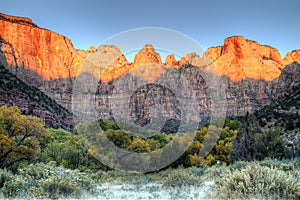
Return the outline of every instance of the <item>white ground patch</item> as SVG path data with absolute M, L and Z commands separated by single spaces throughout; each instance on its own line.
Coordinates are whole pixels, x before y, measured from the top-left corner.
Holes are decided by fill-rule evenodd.
M 83 199 L 112 199 L 110 200 L 127 199 L 133 200 L 140 199 L 210 199 L 213 183 L 212 181 L 208 181 L 199 187 L 193 186 L 185 188 L 165 188 L 159 183 L 149 183 L 145 185 L 141 185 L 121 184 L 120 185 L 104 184 L 98 187 L 99 195 L 94 197 L 88 196 L 83 197 Z

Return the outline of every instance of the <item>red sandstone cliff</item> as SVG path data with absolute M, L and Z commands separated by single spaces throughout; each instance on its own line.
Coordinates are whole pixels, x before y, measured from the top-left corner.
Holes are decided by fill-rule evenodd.
M 285 65 L 288 65 L 294 62 L 295 61 L 299 63 L 300 63 L 300 50 L 295 50 L 291 52 L 288 52 L 284 58 L 284 60 L 283 60 Z
M 72 90 L 74 78 L 80 73 L 79 68 L 84 62 L 99 54 L 102 54 L 101 60 L 93 60 L 93 64 L 89 72 L 101 80 L 102 84 L 101 88 L 105 89 L 104 93 L 107 91 L 108 83 L 120 77 L 130 71 L 132 75 L 141 77 L 148 81 L 153 81 L 153 77 L 155 78 L 161 77 L 168 68 L 172 68 L 179 69 L 180 73 L 185 73 L 185 69 L 181 70 L 182 66 L 189 64 L 196 66 L 203 70 L 227 76 L 227 95 L 229 115 L 240 115 L 248 111 L 253 111 L 258 109 L 265 105 L 270 103 L 272 95 L 273 86 L 264 81 L 270 81 L 278 77 L 285 66 L 295 61 L 300 62 L 300 50 L 293 51 L 282 58 L 279 52 L 274 48 L 269 46 L 261 45 L 256 42 L 248 40 L 241 36 L 236 36 L 225 39 L 223 46 L 209 48 L 201 58 L 194 53 L 190 53 L 183 57 L 178 61 L 171 55 L 167 57 L 163 64 L 160 56 L 151 45 L 145 45 L 143 49 L 135 56 L 133 63 L 129 63 L 119 49 L 113 46 L 101 46 L 97 49 L 93 47 L 86 51 L 76 50 L 69 39 L 61 35 L 46 29 L 40 28 L 29 19 L 20 17 L 14 17 L 0 14 L 0 65 L 1 63 L 20 79 L 27 84 L 37 87 L 66 108 L 71 110 Z M 199 77 L 191 73 L 189 79 L 192 81 L 196 88 L 200 88 L 198 92 L 200 95 L 202 91 L 201 87 L 196 85 L 202 81 L 196 80 Z M 141 66 L 147 66 L 144 71 L 134 70 Z M 249 82 L 243 82 L 246 78 L 254 79 Z M 218 71 L 214 71 L 213 63 Z M 152 76 L 149 80 L 147 72 Z M 99 69 L 104 72 L 99 74 Z M 206 102 L 203 98 L 199 100 Z M 141 102 L 141 109 L 143 106 L 143 102 Z M 100 106 L 105 107 L 101 102 Z M 103 60 L 104 57 L 109 60 Z
M 52 98 L 54 98 L 60 104 L 68 108 L 69 108 L 68 103 L 70 100 L 70 96 L 71 80 L 76 76 L 78 68 L 81 64 L 86 55 L 86 52 L 76 50 L 69 39 L 62 35 L 56 33 L 36 26 L 30 19 L 19 17 L 14 17 L 0 14 L 0 55 L 0 62 L 19 78 L 28 84 L 39 88 Z
M 15 67 L 29 69 L 37 73 L 44 79 L 69 78 L 74 78 L 76 75 L 77 69 L 81 62 L 84 56 L 76 51 L 69 39 L 59 34 L 36 26 L 30 19 L 18 17 L 13 17 L 2 14 L 0 14 L 0 37 L 2 41 L 1 49 L 5 55 L 7 64 L 11 67 Z
M 42 79 L 36 80 L 31 80 L 29 83 L 40 88 L 45 84 L 43 80 L 68 79 L 74 79 L 78 73 L 78 68 L 89 53 L 96 51 L 98 49 L 91 49 L 87 51 L 76 50 L 69 39 L 59 34 L 39 27 L 33 23 L 30 19 L 21 17 L 16 17 L 0 14 L 0 35 L 1 43 L 0 49 L 4 56 L 0 57 L 0 62 L 10 67 L 11 71 L 24 81 L 32 79 L 31 74 L 27 70 L 34 72 Z M 280 75 L 281 69 L 285 66 L 295 61 L 300 62 L 300 49 L 287 54 L 283 60 L 278 50 L 269 46 L 261 45 L 256 42 L 248 40 L 241 36 L 235 36 L 225 39 L 223 46 L 209 48 L 204 54 L 203 59 L 194 54 L 189 54 L 179 61 L 175 60 L 174 56 L 168 56 L 165 62 L 166 67 L 172 67 L 177 69 L 188 63 L 202 67 L 208 64 L 211 59 L 221 75 L 225 75 L 235 81 L 239 81 L 245 78 L 272 80 Z M 133 65 L 130 64 L 123 55 L 115 61 L 102 77 L 103 81 L 106 82 L 120 76 L 127 71 L 135 67 L 147 64 L 162 64 L 161 58 L 151 45 L 145 45 L 143 49 L 135 56 Z M 210 67 L 205 66 L 209 72 Z
M 240 81 L 246 78 L 251 78 L 259 80 L 259 79 L 268 81 L 272 80 L 280 75 L 282 69 L 288 62 L 284 62 L 278 50 L 274 48 L 269 46 L 261 45 L 256 42 L 248 40 L 241 36 L 235 36 L 225 39 L 223 46 L 219 47 L 214 47 L 210 48 L 205 52 L 204 56 L 210 56 L 214 62 L 214 64 L 217 68 L 220 74 L 228 76 L 231 79 L 235 81 Z M 291 58 L 289 61 L 293 62 Z

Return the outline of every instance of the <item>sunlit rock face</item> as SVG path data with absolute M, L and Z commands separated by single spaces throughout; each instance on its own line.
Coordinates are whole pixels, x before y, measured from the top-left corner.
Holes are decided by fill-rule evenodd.
M 284 58 L 284 60 L 283 60 L 285 65 L 288 65 L 294 62 L 296 62 L 300 63 L 300 50 L 295 50 L 291 52 L 288 52 Z
M 179 68 L 179 62 L 176 60 L 174 55 L 172 54 L 171 54 L 167 56 L 165 62 L 166 67 L 171 68 Z
M 283 59 L 277 49 L 248 40 L 241 36 L 235 36 L 225 39 L 222 46 L 208 48 L 202 56 L 191 52 L 178 60 L 172 55 L 167 56 L 163 64 L 160 54 L 156 52 L 152 45 L 147 44 L 136 55 L 133 63 L 128 62 L 126 58 L 116 46 L 102 45 L 97 48 L 93 47 L 85 51 L 75 49 L 70 40 L 64 36 L 46 29 L 40 28 L 27 18 L 8 16 L 0 13 L 0 62 L 11 72 L 27 84 L 34 86 L 43 91 L 59 104 L 71 111 L 72 107 L 72 99 L 74 82 L 77 77 L 85 73 L 89 73 L 88 79 L 93 79 L 97 83 L 94 90 L 95 108 L 99 117 L 108 118 L 113 118 L 111 99 L 115 91 L 115 84 L 123 80 L 123 94 L 128 93 L 132 95 L 128 101 L 128 107 L 134 120 L 140 123 L 149 120 L 150 107 L 159 103 L 169 119 L 180 119 L 178 104 L 179 100 L 174 97 L 175 93 L 164 87 L 158 87 L 157 81 L 167 81 L 172 76 L 183 77 L 190 82 L 189 90 L 195 94 L 198 105 L 190 105 L 189 110 L 194 108 L 203 116 L 210 115 L 211 97 L 210 84 L 202 74 L 209 73 L 215 76 L 221 77 L 223 87 L 214 89 L 224 90 L 226 98 L 226 114 L 230 116 L 243 115 L 248 111 L 253 112 L 274 101 L 282 91 L 288 89 L 290 84 L 284 84 L 289 81 L 285 77 L 291 77 L 294 81 L 299 80 L 299 76 L 286 76 L 285 66 L 295 61 L 300 62 L 300 50 L 291 51 Z M 169 83 L 175 87 L 180 87 L 175 80 L 171 79 Z M 83 101 L 82 105 L 90 106 L 88 101 Z M 130 88 L 136 87 L 137 92 L 132 92 Z M 152 115 L 156 116 L 155 110 L 160 110 L 155 108 Z M 147 90 L 148 96 L 142 93 Z M 145 85 L 137 85 L 142 81 Z M 280 76 L 285 73 L 284 77 Z
M 72 80 L 76 76 L 78 68 L 86 55 L 86 52 L 82 51 L 77 51 L 73 46 L 70 40 L 62 35 L 56 33 L 36 26 L 30 19 L 18 17 L 13 17 L 1 14 L 0 17 L 0 46 L 1 52 L 5 55 L 1 62 L 5 62 L 9 70 L 26 83 L 37 87 L 43 91 L 49 96 L 65 107 L 70 108 L 69 104 L 71 97 Z
M 159 53 L 156 52 L 151 44 L 146 44 L 141 51 L 137 54 L 136 55 L 134 59 L 134 66 L 140 66 L 150 64 L 162 64 L 162 61 Z
M 278 50 L 274 48 L 269 46 L 261 45 L 256 42 L 248 40 L 241 36 L 234 36 L 224 40 L 224 45 L 220 47 L 214 47 L 210 48 L 205 52 L 204 56 L 210 56 L 214 62 L 214 64 L 222 75 L 225 75 L 234 81 L 240 81 L 246 78 L 250 78 L 258 80 L 263 80 L 270 81 L 276 78 L 280 75 L 281 69 L 285 66 L 282 58 Z

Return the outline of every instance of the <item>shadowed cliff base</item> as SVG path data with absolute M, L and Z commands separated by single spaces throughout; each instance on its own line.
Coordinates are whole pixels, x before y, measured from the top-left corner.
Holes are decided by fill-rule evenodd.
M 299 63 L 294 63 L 283 70 L 281 76 L 273 81 L 269 81 L 248 79 L 238 82 L 232 81 L 226 76 L 222 76 L 222 82 L 224 86 L 226 95 L 226 116 L 238 116 L 243 115 L 248 112 L 253 112 L 260 109 L 274 101 L 285 93 L 289 88 L 297 83 L 299 79 Z M 112 97 L 115 90 L 115 84 L 122 78 L 121 83 L 130 83 L 139 80 L 148 83 L 141 78 L 130 73 L 104 84 L 100 80 L 94 94 L 96 100 L 94 109 L 95 109 L 99 118 L 106 119 L 114 119 L 112 108 L 111 110 Z M 189 82 L 195 93 L 198 105 L 189 109 L 192 110 L 198 107 L 197 111 L 202 119 L 206 119 L 210 112 L 210 92 L 200 72 L 198 67 L 188 66 L 188 65 L 178 70 L 175 70 L 178 74 L 182 74 Z M 40 78 L 42 85 L 49 88 L 43 91 L 57 102 L 62 103 L 69 109 L 72 105 L 72 84 L 64 84 L 65 82 L 72 83 L 73 81 L 61 79 L 51 81 Z M 138 123 L 143 123 L 149 120 L 149 111 L 147 108 L 151 107 L 149 100 L 154 98 L 149 98 L 151 95 L 147 97 L 147 92 L 144 93 L 137 91 L 130 97 L 131 101 L 128 105 L 132 112 L 131 114 Z M 169 116 L 168 120 L 178 121 L 178 117 L 176 117 L 177 109 L 170 97 L 162 90 L 158 89 L 154 94 L 158 95 L 157 100 L 159 104 L 165 99 L 161 106 L 167 110 L 169 109 L 173 110 Z M 12 102 L 6 102 L 5 104 L 9 105 L 14 103 L 22 107 L 22 101 L 25 107 L 29 105 L 19 98 L 10 98 Z M 166 69 L 165 73 L 157 79 L 165 80 L 170 71 L 174 72 L 174 69 Z M 55 117 L 51 119 L 57 123 L 65 120 Z M 126 93 L 126 84 L 123 89 L 123 95 L 129 96 L 130 92 Z M 37 73 L 28 71 L 27 74 L 31 74 L 38 79 Z M 144 85 L 148 87 L 148 91 L 154 90 L 151 85 Z M 20 74 L 22 74 L 22 69 L 18 69 Z M 8 71 L 2 71 L 7 75 Z M 175 122 L 173 128 L 177 126 Z M 14 68 L 8 68 L 12 70 Z M 54 127 L 58 127 L 56 124 Z M 171 109 L 172 107 L 176 110 Z
M 68 130 L 72 130 L 73 126 L 72 114 L 67 110 L 58 104 L 52 99 L 36 88 L 32 86 L 29 86 L 12 74 L 0 64 L 0 105 L 4 105 L 11 106 L 16 105 L 20 108 L 23 113 L 29 115 L 33 115 L 41 118 L 46 122 L 46 127 L 61 128 Z

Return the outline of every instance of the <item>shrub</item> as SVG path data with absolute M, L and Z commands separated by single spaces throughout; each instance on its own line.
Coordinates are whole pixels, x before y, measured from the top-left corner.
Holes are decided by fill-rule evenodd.
M 225 128 L 226 126 L 228 127 L 232 130 L 238 130 L 240 128 L 241 124 L 238 120 L 234 119 L 232 119 L 226 118 L 225 121 Z
M 105 131 L 110 129 L 113 130 L 117 130 L 121 129 L 119 128 L 117 123 L 113 121 L 104 119 L 100 119 L 102 120 L 99 120 L 99 124 L 101 128 L 101 129 Z
M 300 166 L 297 165 L 297 159 L 291 160 L 278 160 L 270 159 L 266 159 L 258 163 L 262 166 L 277 168 L 280 169 L 284 171 L 292 171 Z
M 208 168 L 209 167 L 205 165 L 201 167 L 194 167 L 194 166 L 190 168 L 189 169 L 189 175 L 194 175 L 199 177 L 203 176 L 205 172 Z
M 272 198 L 275 197 L 296 199 L 300 199 L 300 186 L 299 179 L 297 180 L 294 176 L 279 169 L 273 167 L 269 168 L 270 167 L 261 166 L 256 163 L 251 163 L 240 170 L 234 170 L 233 172 L 224 174 L 219 178 L 217 178 L 215 182 L 216 184 L 218 194 L 223 198 L 246 198 L 253 197 L 254 194 Z
M 105 130 L 105 134 L 110 141 L 112 142 L 117 146 L 125 149 L 129 147 L 131 143 L 130 135 L 125 132 L 122 130 L 114 130 L 110 129 L 106 131 Z
M 138 185 L 147 184 L 149 180 L 147 176 L 147 175 L 140 173 L 132 173 L 124 171 L 116 170 L 105 171 L 99 170 L 99 171 L 93 174 L 91 178 L 96 179 L 102 183 L 118 184 L 122 184 L 125 183 Z
M 170 173 L 165 177 L 163 181 L 163 185 L 164 187 L 181 188 L 188 187 L 194 185 L 200 184 L 201 183 L 199 177 L 194 174 L 189 174 L 187 170 L 181 167 L 171 171 L 173 172 L 171 173 Z
M 87 153 L 87 150 L 84 145 L 79 135 L 75 135 L 69 132 L 65 131 L 61 129 L 50 129 L 51 136 L 47 143 L 38 156 L 40 162 L 46 163 L 50 161 L 55 161 L 59 164 L 61 164 L 65 167 L 71 169 L 76 169 L 82 166 L 89 166 L 89 161 Z
M 8 171 L 5 169 L 0 169 L 0 188 L 2 188 L 6 182 L 7 182 L 13 179 L 13 174 L 9 171 Z
M 52 162 L 48 164 L 40 163 L 32 164 L 27 167 L 18 170 L 19 174 L 13 174 L 4 170 L 0 171 L 0 180 L 4 180 L 3 183 L 2 192 L 5 197 L 21 197 L 32 198 L 30 197 L 39 198 L 79 198 L 83 193 L 81 192 L 96 194 L 96 182 L 90 178 L 90 177 L 87 173 L 79 172 L 79 170 L 72 170 L 66 169 L 62 167 L 56 167 L 56 162 Z
M 77 184 L 74 180 L 69 178 L 70 177 L 63 175 L 58 176 L 50 177 L 50 178 L 43 181 L 41 181 L 40 185 L 43 191 L 47 198 L 52 198 L 71 197 L 77 197 L 77 199 L 80 195 L 80 191 L 79 188 Z
M 28 180 L 24 177 L 19 175 L 15 175 L 13 176 L 8 178 L 5 182 L 1 190 L 5 197 L 11 197 L 22 196 L 22 193 L 23 195 L 25 189 L 25 185 L 27 181 Z
M 170 141 L 170 139 L 167 134 L 161 133 L 156 133 L 156 134 L 148 138 L 146 141 L 149 145 L 151 149 L 151 151 L 152 151 L 162 148 L 167 145 Z
M 249 162 L 241 161 L 238 161 L 234 162 L 234 163 L 230 165 L 230 169 L 233 170 L 240 170 L 244 169 L 248 164 L 249 166 Z
M 56 162 L 53 161 L 47 164 L 41 163 L 31 164 L 28 166 L 24 168 L 20 168 L 18 171 L 19 175 L 21 175 L 25 177 L 29 177 L 34 179 L 37 180 L 41 179 L 45 179 L 56 174 L 61 173 L 62 169 L 63 168 L 56 168 Z
M 131 144 L 128 146 L 128 150 L 135 152 L 150 152 L 151 150 L 151 149 L 148 143 L 144 140 L 140 138 L 134 138 Z
M 207 170 L 206 169 L 204 173 L 205 179 L 210 180 L 219 178 L 223 176 L 223 174 L 227 174 L 231 172 L 230 171 L 229 167 L 228 167 L 224 165 L 215 165 L 211 167 L 210 166 Z
M 148 144 L 152 152 L 153 151 L 160 149 L 160 145 L 159 141 L 158 141 L 154 139 L 150 138 L 151 139 L 147 139 L 146 141 Z

